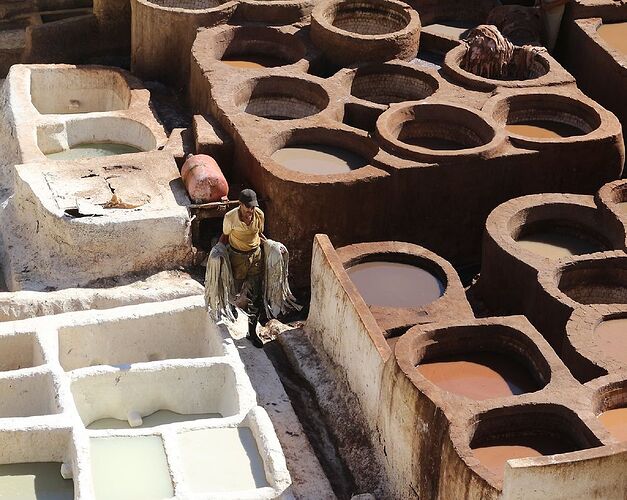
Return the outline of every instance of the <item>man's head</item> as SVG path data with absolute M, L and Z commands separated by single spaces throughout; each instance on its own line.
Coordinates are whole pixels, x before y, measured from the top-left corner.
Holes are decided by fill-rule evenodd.
M 239 196 L 240 208 L 245 214 L 252 213 L 257 206 L 258 208 L 257 194 L 251 189 L 245 189 L 241 191 Z

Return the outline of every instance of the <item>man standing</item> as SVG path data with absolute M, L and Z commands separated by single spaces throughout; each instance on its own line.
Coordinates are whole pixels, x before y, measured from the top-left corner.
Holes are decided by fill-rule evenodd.
M 266 239 L 263 234 L 264 226 L 264 214 L 258 206 L 257 195 L 252 189 L 243 189 L 239 197 L 239 206 L 226 214 L 223 223 L 223 233 L 219 240 L 224 244 L 229 244 L 229 258 L 235 283 L 236 292 L 248 300 L 244 309 L 248 315 L 248 337 L 254 346 L 261 348 L 263 343 L 256 333 L 256 328 L 259 317 L 263 309 L 263 294 L 262 287 L 264 264 L 261 241 Z

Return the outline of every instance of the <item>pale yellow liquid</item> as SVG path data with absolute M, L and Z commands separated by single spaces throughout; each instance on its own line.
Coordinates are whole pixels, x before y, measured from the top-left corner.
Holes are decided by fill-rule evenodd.
M 95 495 L 97 500 L 153 500 L 168 499 L 173 496 L 173 489 L 162 441 L 159 436 L 139 436 L 131 437 L 90 438 L 92 470 Z
M 208 429 L 186 432 L 179 435 L 179 442 L 183 464 L 183 473 L 187 488 L 196 493 L 237 491 L 248 490 L 268 486 L 261 457 L 250 428 L 226 428 Z
M 64 150 L 59 152 L 46 154 L 46 157 L 53 160 L 72 160 L 96 157 L 101 157 L 140 152 L 142 151 L 135 147 L 126 144 L 108 143 L 83 143 L 72 147 L 68 150 Z
M 597 341 L 599 346 L 606 354 L 614 359 L 623 362 L 627 367 L 627 318 L 605 320 L 596 327 L 595 333 L 598 337 Z
M 222 414 L 216 413 L 190 414 L 181 414 L 167 410 L 159 410 L 151 414 L 142 418 L 142 425 L 135 428 L 148 428 L 178 422 L 190 421 L 202 419 L 217 418 L 221 418 Z M 131 427 L 127 420 L 121 420 L 113 418 L 103 418 L 95 421 L 88 425 L 87 429 L 93 430 L 112 429 L 130 429 Z
M 539 139 L 560 139 L 584 134 L 584 132 L 572 126 L 566 124 L 544 120 L 535 120 L 533 121 L 505 125 L 506 130 L 512 134 Z
M 74 499 L 73 481 L 63 479 L 60 473 L 61 463 L 22 463 L 16 464 L 0 465 L 0 499 L 13 500 L 70 500 Z
M 623 54 L 627 56 L 627 22 L 621 22 L 623 23 L 604 24 L 599 27 L 598 32 L 599 36 L 609 45 Z
M 627 441 L 627 407 L 622 408 L 618 408 L 606 411 L 598 416 L 598 417 L 609 432 L 619 441 Z

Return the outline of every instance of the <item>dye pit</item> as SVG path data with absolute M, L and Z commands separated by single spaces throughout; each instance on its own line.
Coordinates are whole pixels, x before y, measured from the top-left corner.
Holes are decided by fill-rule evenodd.
M 141 151 L 140 149 L 130 145 L 125 144 L 107 143 L 83 143 L 73 146 L 69 149 L 57 152 L 45 154 L 48 159 L 57 161 L 66 160 L 73 160 L 98 157 L 114 156 L 124 154 L 137 153 Z
M 124 9 L 114 0 L 96 0 L 92 10 L 53 0 L 42 11 L 21 1 L 0 5 L 0 127 L 0 269 L 6 281 L 0 307 L 0 497 L 38 499 L 341 498 L 370 493 L 376 498 L 467 498 L 472 499 L 625 498 L 627 457 L 626 395 L 627 185 L 624 180 L 624 64 L 627 5 L 607 0 L 575 0 L 566 5 L 555 50 L 515 46 L 502 76 L 488 79 L 464 66 L 468 30 L 493 21 L 502 31 L 536 34 L 543 45 L 542 12 L 510 9 L 498 2 L 371 0 L 185 2 L 134 0 Z M 207 314 L 203 299 L 203 263 L 220 233 L 222 218 L 243 188 L 255 189 L 266 216 L 266 234 L 288 247 L 291 285 L 305 309 L 259 330 L 267 345 L 258 351 L 244 339 L 246 318 L 218 323 Z M 208 154 L 215 159 L 230 187 L 227 200 L 193 204 L 179 173 L 188 154 Z M 87 61 L 105 61 L 123 66 L 82 66 Z
M 470 353 L 454 356 L 441 356 L 419 364 L 417 369 L 423 376 L 442 390 L 476 400 L 481 400 L 518 395 L 539 390 L 538 385 L 527 368 L 519 362 L 501 353 L 493 352 L 482 352 L 480 353 Z
M 420 307 L 428 304 L 438 299 L 444 292 L 444 287 L 439 279 L 426 270 L 417 266 L 396 262 L 377 261 L 360 263 L 350 267 L 347 272 L 351 280 L 355 285 L 366 303 L 370 305 L 389 307 Z

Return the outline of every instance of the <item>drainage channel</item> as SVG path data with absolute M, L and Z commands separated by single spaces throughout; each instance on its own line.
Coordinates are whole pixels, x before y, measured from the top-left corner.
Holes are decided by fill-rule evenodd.
M 266 343 L 263 349 L 274 366 L 294 409 L 296 414 L 329 481 L 334 492 L 339 500 L 349 500 L 356 490 L 355 482 L 349 470 L 338 453 L 336 446 L 325 422 L 313 390 L 308 381 L 296 372 L 291 365 L 281 346 L 277 341 Z

